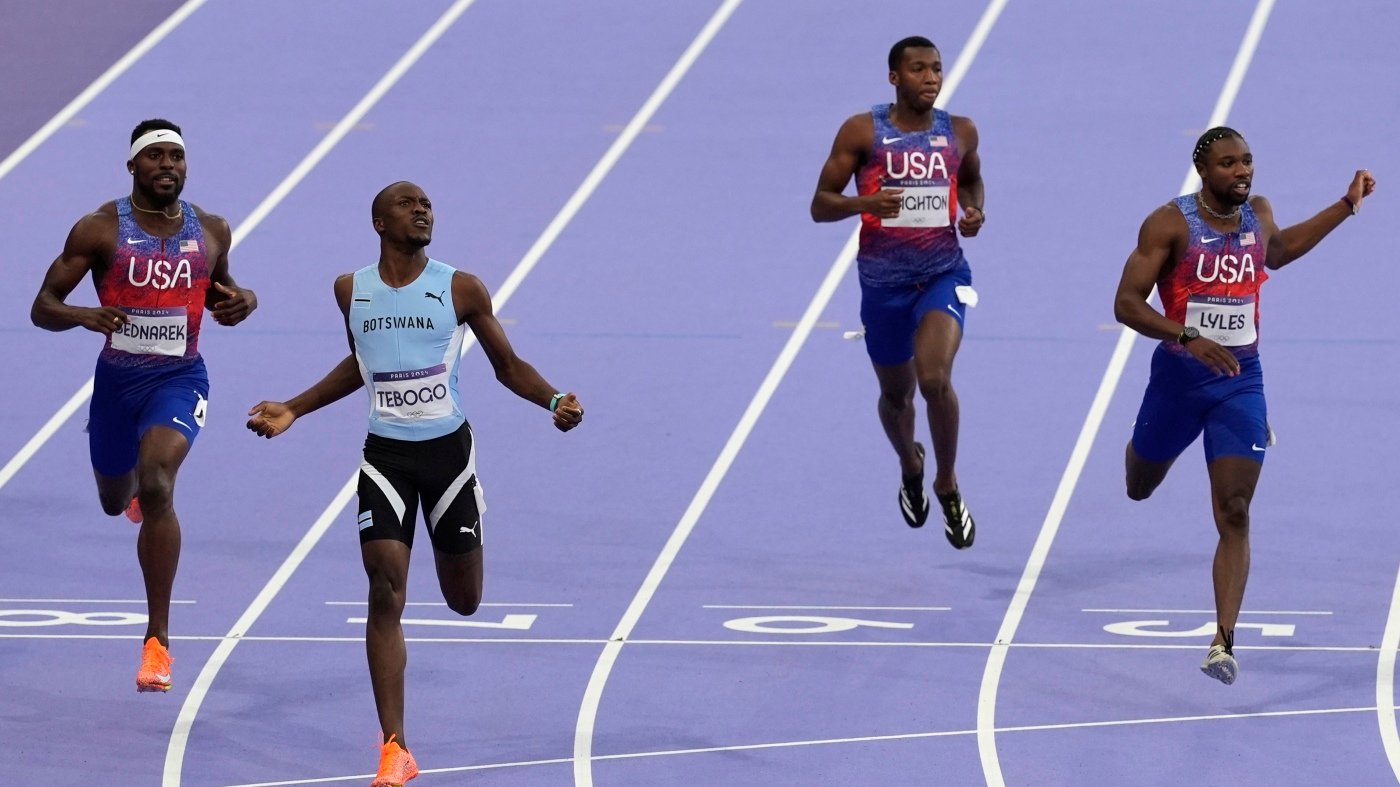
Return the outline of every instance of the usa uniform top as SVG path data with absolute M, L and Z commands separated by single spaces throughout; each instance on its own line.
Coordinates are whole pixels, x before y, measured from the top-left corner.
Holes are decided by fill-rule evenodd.
M 965 262 L 955 230 L 957 174 L 961 160 L 949 113 L 935 108 L 930 130 L 906 133 L 891 124 L 889 104 L 873 106 L 874 142 L 871 154 L 856 175 L 858 194 L 867 196 L 886 188 L 903 189 L 900 216 L 889 220 L 863 213 L 857 262 L 860 279 L 866 285 L 884 287 L 921 283 L 931 277 L 955 269 Z
M 96 284 L 100 305 L 121 309 L 128 317 L 121 329 L 109 335 L 99 357 L 101 362 L 120 367 L 151 367 L 187 364 L 198 358 L 198 340 L 206 296 L 211 283 L 202 226 L 191 204 L 179 202 L 184 219 L 179 231 L 172 238 L 159 238 L 144 231 L 136 222 L 129 197 L 117 199 L 118 237 L 112 261 Z
M 1204 336 L 1228 348 L 1239 358 L 1258 354 L 1259 290 L 1268 277 L 1258 221 L 1249 203 L 1241 204 L 1240 226 L 1236 232 L 1220 232 L 1207 225 L 1200 215 L 1196 194 L 1176 198 L 1175 203 L 1186 219 L 1190 235 L 1187 247 L 1179 260 L 1161 275 L 1157 284 L 1166 316 L 1188 327 L 1194 327 Z M 1173 340 L 1162 344 L 1171 351 L 1184 354 L 1187 350 Z
M 430 258 L 425 269 L 412 283 L 398 289 L 387 286 L 380 277 L 377 263 L 354 273 L 349 323 L 362 378 L 370 395 L 369 432 L 387 438 L 415 441 L 429 440 L 455 432 L 465 421 L 457 391 L 459 355 L 466 328 L 458 322 L 452 296 L 453 268 Z

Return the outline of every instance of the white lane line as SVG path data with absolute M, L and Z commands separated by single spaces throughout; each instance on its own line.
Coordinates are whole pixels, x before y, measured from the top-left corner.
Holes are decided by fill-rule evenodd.
M 1104 417 L 1125 367 L 1137 334 L 1126 326 L 1121 329 L 1116 345 L 1073 449 L 1027 563 L 988 656 L 979 693 L 977 715 L 978 749 L 988 787 L 1005 787 L 996 747 L 995 706 L 999 682 L 1008 651 L 1005 646 L 1013 641 Z M 1259 0 L 1207 125 L 1213 127 L 1224 123 L 1241 86 L 1275 0 Z M 1190 193 L 1198 187 L 1199 179 L 1191 166 L 1178 193 Z
M 1134 614 L 1138 613 L 1159 614 L 1203 614 L 1216 615 L 1216 609 L 1142 609 L 1121 608 L 1083 608 L 1080 612 L 1093 613 L 1121 613 Z M 1240 610 L 1238 614 L 1243 615 L 1288 615 L 1311 616 L 1329 616 L 1335 614 L 1331 611 L 1297 611 L 1275 610 Z
M 1397 727 L 1394 682 L 1396 665 L 1397 650 L 1400 646 L 1400 575 L 1398 573 L 1382 639 L 1377 666 L 1376 691 L 1379 732 L 1387 759 L 1397 780 L 1400 780 L 1400 731 Z
M 596 662 L 581 703 L 574 738 L 574 777 L 576 787 L 592 787 L 593 737 L 598 711 L 605 685 L 622 648 L 742 447 L 855 258 L 858 248 L 859 230 L 858 226 L 842 248 L 791 335 L 759 387 L 617 625 Z M 972 32 L 966 45 L 948 72 L 936 105 L 943 108 L 956 92 L 1007 0 L 992 0 Z M 727 0 L 707 26 L 711 38 L 741 0 Z M 698 39 L 692 48 L 708 42 Z
M 170 738 L 164 765 L 164 787 L 178 787 L 189 733 L 209 687 L 241 636 L 245 634 L 307 555 L 356 490 L 353 475 L 274 574 L 229 632 L 229 638 L 221 642 L 202 669 L 185 698 Z M 236 246 L 290 193 L 339 141 L 343 139 L 472 4 L 475 0 L 456 0 L 297 166 L 253 211 L 234 233 L 231 246 Z
M 72 599 L 50 598 L 0 598 L 0 603 L 58 603 L 65 604 L 69 603 L 96 604 L 139 604 L 143 605 L 147 603 L 147 599 Z M 170 604 L 195 604 L 194 600 L 171 600 Z
M 483 602 L 478 606 L 485 607 L 530 608 L 570 608 L 575 605 L 568 603 L 517 603 L 503 602 L 487 603 Z M 367 601 L 325 601 L 325 605 L 346 606 L 367 606 Z M 424 606 L 444 608 L 448 605 L 444 602 L 405 602 L 406 606 Z
M 788 647 L 828 648 L 839 647 L 868 648 L 941 648 L 988 649 L 994 646 L 985 642 L 916 641 L 728 640 L 688 640 L 630 639 L 626 644 L 642 646 L 679 646 Z M 423 637 L 405 636 L 405 642 L 437 644 L 605 645 L 609 640 L 593 638 L 542 638 L 520 637 L 499 638 L 481 637 Z M 230 635 L 172 635 L 171 641 L 210 642 L 257 642 L 298 644 L 339 643 L 363 645 L 363 636 L 302 636 L 248 635 L 239 637 Z M 1156 650 L 1199 650 L 1200 644 L 1094 643 L 1024 643 L 1013 643 L 1007 647 L 1018 649 Z M 1238 645 L 1234 650 L 1243 651 L 1358 653 L 1372 654 L 1378 652 L 1375 646 Z M 141 641 L 143 636 L 136 634 L 66 634 L 56 633 L 14 634 L 0 633 L 0 639 L 19 640 L 88 640 Z
M 632 760 L 648 758 L 821 746 L 918 740 L 951 737 L 964 737 L 976 734 L 976 729 L 970 729 L 791 741 L 626 753 L 595 756 L 596 760 Z M 1373 712 L 1375 707 L 1347 707 L 1189 716 L 1015 726 L 1000 728 L 997 732 L 1012 733 L 1070 730 L 1074 729 L 1235 720 L 1261 718 L 1318 716 Z M 546 759 L 427 769 L 421 770 L 421 774 L 459 773 L 521 767 L 557 765 L 571 762 L 568 758 Z M 322 784 L 373 778 L 373 773 L 356 775 L 234 785 L 230 787 L 286 787 L 291 785 Z
M 205 4 L 206 0 L 188 0 L 105 71 L 100 76 L 0 163 L 0 180 L 6 176 L 56 132 L 65 125 L 141 58 L 163 40 L 198 8 Z
M 803 610 L 870 611 L 950 611 L 952 607 L 926 606 L 832 606 L 810 605 L 730 605 L 708 604 L 701 607 L 707 609 L 769 610 Z

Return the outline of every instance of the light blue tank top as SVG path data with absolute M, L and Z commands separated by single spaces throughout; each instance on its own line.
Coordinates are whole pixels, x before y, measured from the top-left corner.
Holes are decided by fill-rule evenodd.
M 394 439 L 420 441 L 448 435 L 465 423 L 457 388 L 459 357 L 466 327 L 458 323 L 452 296 L 453 268 L 430 258 L 424 271 L 412 283 L 397 289 L 384 284 L 376 263 L 354 273 L 349 323 L 364 384 L 370 394 L 369 433 Z

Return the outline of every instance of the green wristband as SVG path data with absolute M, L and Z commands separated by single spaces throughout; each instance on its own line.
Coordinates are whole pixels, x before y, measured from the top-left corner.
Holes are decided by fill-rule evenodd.
M 549 409 L 551 412 L 555 412 L 559 402 L 563 398 L 568 394 L 560 392 L 553 395 L 549 403 Z

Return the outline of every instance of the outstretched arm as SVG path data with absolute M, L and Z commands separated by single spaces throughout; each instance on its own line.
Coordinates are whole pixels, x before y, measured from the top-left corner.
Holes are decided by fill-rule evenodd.
M 257 307 L 257 298 L 252 290 L 239 287 L 234 281 L 229 271 L 228 254 L 231 244 L 231 233 L 228 223 L 222 216 L 201 213 L 200 218 L 206 235 L 206 248 L 214 247 L 215 257 L 210 274 L 211 288 L 206 292 L 205 304 L 218 324 L 229 326 L 236 325 L 248 317 Z
M 103 240 L 112 222 L 100 213 L 93 213 L 79 220 L 70 231 L 62 252 L 49 268 L 31 307 L 31 321 L 38 327 L 53 331 L 62 331 L 78 327 L 108 335 L 119 329 L 127 320 L 126 314 L 115 307 L 82 307 L 65 304 L 67 297 L 110 251 L 104 248 Z
M 1172 256 L 1175 238 L 1182 234 L 1185 220 L 1174 206 L 1166 205 L 1151 213 L 1141 226 L 1137 245 L 1126 261 L 1115 298 L 1114 311 L 1117 320 L 1142 335 L 1163 341 L 1176 340 L 1185 327 L 1152 308 L 1147 302 L 1152 290 Z M 1228 349 L 1201 335 L 1184 346 L 1191 354 L 1218 374 L 1233 375 L 1238 373 L 1238 361 Z
M 353 280 L 352 274 L 339 276 L 335 283 L 335 294 L 341 310 L 347 320 L 346 329 L 351 351 L 326 376 L 309 388 L 286 402 L 262 401 L 249 410 L 247 428 L 266 439 L 277 436 L 288 430 L 296 419 L 341 399 L 362 387 L 363 382 L 348 325 L 348 316 Z
M 871 213 L 882 218 L 895 218 L 899 215 L 901 189 L 888 189 L 864 196 L 846 196 L 843 192 L 874 143 L 874 121 L 868 112 L 850 117 L 841 127 L 834 141 L 831 152 L 822 169 L 810 209 L 813 220 L 817 222 L 832 222 L 863 213 Z
M 487 356 L 498 380 L 515 394 L 542 407 L 553 409 L 553 424 L 562 431 L 567 431 L 580 424 L 584 410 L 574 394 L 570 393 L 556 399 L 557 388 L 552 386 L 528 363 L 516 355 L 494 313 L 489 293 L 478 277 L 458 271 L 453 278 L 453 298 L 458 311 L 458 320 L 470 327 Z
M 1375 191 L 1375 180 L 1367 170 L 1358 170 L 1345 195 L 1309 219 L 1281 230 L 1277 227 L 1270 203 L 1264 197 L 1257 197 L 1251 200 L 1251 204 L 1268 238 L 1265 264 L 1270 269 L 1278 269 L 1306 254 L 1347 218 L 1359 210 L 1364 199 Z

